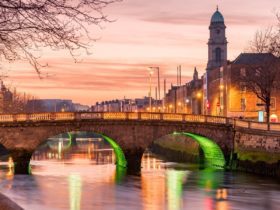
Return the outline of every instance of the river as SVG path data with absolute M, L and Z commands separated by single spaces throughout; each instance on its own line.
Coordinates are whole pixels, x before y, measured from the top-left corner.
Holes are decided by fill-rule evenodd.
M 13 175 L 12 170 L 13 165 L 11 159 L 1 161 L 0 178 L 0 193 L 4 194 L 26 210 L 135 210 L 179 210 L 183 209 L 190 210 L 280 210 L 280 183 L 273 179 L 243 173 L 209 169 L 201 169 L 195 164 L 182 164 L 167 162 L 147 151 L 142 159 L 142 170 L 140 175 L 126 175 L 124 169 L 114 167 L 115 157 L 111 148 L 105 143 L 87 140 L 78 142 L 76 146 L 67 149 L 64 142 L 49 143 L 47 147 L 43 147 L 35 152 L 32 158 L 32 175 Z

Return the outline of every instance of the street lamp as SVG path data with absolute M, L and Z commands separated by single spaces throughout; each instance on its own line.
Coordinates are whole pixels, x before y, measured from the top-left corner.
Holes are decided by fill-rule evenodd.
M 186 103 L 186 112 L 188 115 L 188 109 L 189 103 L 190 105 L 190 110 L 192 110 L 192 103 L 190 103 L 192 101 L 188 98 L 187 97 L 185 101 Z
M 172 104 L 169 105 L 170 113 L 172 113 L 172 108 L 173 108 Z
M 149 110 L 151 113 L 152 109 L 152 101 L 151 90 L 152 82 L 153 68 L 151 67 L 148 68 L 149 74 Z
M 197 100 L 197 109 L 198 113 L 196 114 L 201 114 L 201 101 L 202 93 L 201 92 L 197 92 L 196 96 Z

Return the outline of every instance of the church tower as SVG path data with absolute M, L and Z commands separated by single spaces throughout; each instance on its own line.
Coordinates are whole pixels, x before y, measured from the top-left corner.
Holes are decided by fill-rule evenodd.
M 210 37 L 208 43 L 208 58 L 207 71 L 208 71 L 226 64 L 227 60 L 227 41 L 225 32 L 226 28 L 224 21 L 223 15 L 219 12 L 218 7 L 217 8 L 216 12 L 212 15 L 211 22 L 209 27 L 210 33 Z

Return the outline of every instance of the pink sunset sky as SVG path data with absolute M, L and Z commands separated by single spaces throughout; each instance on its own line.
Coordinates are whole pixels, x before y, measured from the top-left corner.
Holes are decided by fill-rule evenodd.
M 22 62 L 17 62 L 10 64 L 2 64 L 3 75 L 8 75 L 4 82 L 10 86 L 17 87 L 18 91 L 28 93 L 40 98 L 54 98 L 71 99 L 76 102 L 90 105 L 98 101 L 122 98 L 134 98 L 148 95 L 149 85 L 147 66 L 159 66 L 161 78 L 166 78 L 168 89 L 171 83 L 176 84 L 176 65 L 182 65 L 183 84 L 191 79 L 194 67 L 197 66 L 200 76 L 204 73 L 207 60 L 207 43 L 209 35 L 208 29 L 211 17 L 216 9 L 216 5 L 219 5 L 219 10 L 223 14 L 227 28 L 228 50 L 228 59 L 232 60 L 245 50 L 257 30 L 277 24 L 275 12 L 280 10 L 280 0 L 154 0 L 124 0 L 109 7 L 104 12 L 115 22 L 103 24 L 103 29 L 92 29 L 93 36 L 99 39 L 90 50 L 92 55 L 80 55 L 82 62 L 76 63 L 66 51 L 54 51 L 44 50 L 40 52 L 44 61 L 48 62 L 49 67 L 42 69 L 45 79 L 39 79 L 35 71 L 29 64 Z M 155 86 L 157 81 L 154 75 L 153 81 Z

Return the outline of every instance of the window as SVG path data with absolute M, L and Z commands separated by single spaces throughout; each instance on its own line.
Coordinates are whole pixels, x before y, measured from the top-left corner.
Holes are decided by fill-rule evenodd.
M 241 68 L 240 71 L 240 76 L 242 77 L 246 77 L 246 69 L 245 68 Z
M 256 69 L 255 76 L 260 77 L 261 75 L 261 69 Z
M 245 98 L 241 98 L 241 110 L 244 111 L 246 110 L 246 99 Z
M 276 110 L 276 97 L 271 97 L 271 101 L 270 105 L 272 106 L 270 106 L 271 110 Z
M 215 61 L 217 62 L 221 62 L 221 49 L 220 48 L 216 48 L 215 51 Z

